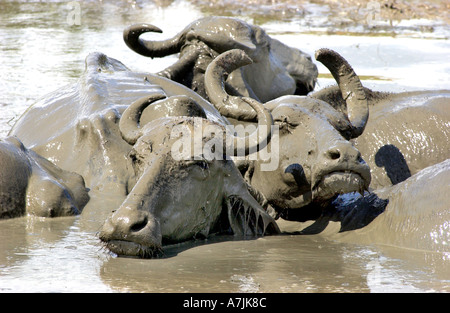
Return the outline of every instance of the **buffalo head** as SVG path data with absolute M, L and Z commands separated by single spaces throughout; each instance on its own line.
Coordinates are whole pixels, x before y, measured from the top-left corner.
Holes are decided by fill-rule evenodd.
M 159 255 L 164 244 L 205 237 L 212 233 L 221 232 L 231 232 L 235 234 L 256 236 L 279 231 L 277 225 L 250 194 L 247 185 L 232 160 L 222 154 L 218 155 L 217 151 L 231 151 L 226 146 L 230 141 L 218 135 L 225 132 L 224 126 L 213 121 L 196 116 L 174 116 L 157 118 L 149 121 L 143 126 L 139 125 L 140 112 L 156 101 L 157 96 L 149 101 L 136 101 L 124 113 L 120 122 L 120 129 L 123 136 L 133 147 L 129 155 L 130 166 L 135 173 L 135 179 L 129 183 L 129 192 L 124 202 L 107 220 L 98 235 L 111 251 L 119 255 L 150 257 Z M 269 112 L 249 101 L 258 112 L 260 127 L 273 123 Z M 195 108 L 195 102 L 189 101 L 185 113 L 196 112 L 202 117 L 201 107 Z M 255 142 L 247 141 L 244 151 L 251 151 L 253 143 L 262 147 L 267 137 Z M 195 142 L 198 138 L 203 148 L 196 150 Z M 217 157 L 206 156 L 208 150 Z M 183 148 L 184 154 L 178 154 L 179 148 Z M 215 144 L 207 147 L 213 140 Z M 222 139 L 215 142 L 216 137 Z M 180 143 L 187 148 L 180 147 Z M 231 142 L 237 141 L 235 137 Z M 191 147 L 191 139 L 194 143 Z
M 317 68 L 311 60 L 310 56 L 297 49 L 289 47 L 267 35 L 263 29 L 235 18 L 227 17 L 206 17 L 193 22 L 172 38 L 161 41 L 153 41 L 141 39 L 140 35 L 146 32 L 162 32 L 158 27 L 147 24 L 139 24 L 133 25 L 124 30 L 124 41 L 134 51 L 142 55 L 150 57 L 161 57 L 173 54 L 180 53 L 180 58 L 177 63 L 158 73 L 187 86 L 206 98 L 206 94 L 204 90 L 204 73 L 208 65 L 217 55 L 232 49 L 242 49 L 255 62 L 250 66 L 240 69 L 230 75 L 227 80 L 228 87 L 233 93 L 251 97 L 263 101 L 268 101 L 283 95 L 294 94 L 305 94 L 313 90 L 318 73 Z
M 31 150 L 26 149 L 20 140 L 14 137 L 8 137 L 0 141 L 0 218 L 14 217 L 29 214 L 44 217 L 50 217 L 74 215 L 79 214 L 89 200 L 89 196 L 82 177 L 77 174 L 65 171 L 59 168 L 52 163 Z
M 315 219 L 319 216 L 323 206 L 340 194 L 355 191 L 363 192 L 370 184 L 370 170 L 358 151 L 349 140 L 358 136 L 362 133 L 368 118 L 368 109 L 364 91 L 358 78 L 349 64 L 336 52 L 326 49 L 321 49 L 316 54 L 316 58 L 328 67 L 337 81 L 347 105 L 345 114 L 336 110 L 329 104 L 316 98 L 297 96 L 284 96 L 263 104 L 272 114 L 275 125 L 279 126 L 278 135 L 272 137 L 271 144 L 267 148 L 272 156 L 278 155 L 278 163 L 270 170 L 264 170 L 261 165 L 267 162 L 258 158 L 249 156 L 246 160 L 237 161 L 238 165 L 249 184 L 259 193 L 261 198 L 273 207 L 278 215 L 286 219 L 297 220 Z M 234 63 L 230 57 L 239 51 L 233 50 L 219 56 L 208 68 L 206 74 L 206 89 L 212 102 L 222 114 L 239 118 L 240 108 L 247 105 L 241 98 L 228 95 L 223 86 L 224 76 L 243 64 Z

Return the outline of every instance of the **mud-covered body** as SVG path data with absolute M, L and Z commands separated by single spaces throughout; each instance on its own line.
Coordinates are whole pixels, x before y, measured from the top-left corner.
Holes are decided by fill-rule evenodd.
M 44 158 L 33 151 L 28 149 L 16 137 L 8 137 L 0 140 L 0 219 L 22 216 L 28 214 L 43 217 L 67 216 L 80 214 L 86 204 L 89 200 L 88 191 L 85 186 L 83 178 L 78 174 L 62 170 Z

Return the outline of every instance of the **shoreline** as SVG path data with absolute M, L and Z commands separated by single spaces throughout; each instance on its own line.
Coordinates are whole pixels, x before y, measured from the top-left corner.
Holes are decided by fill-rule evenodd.
M 225 0 L 192 0 L 191 3 L 210 14 L 223 15 L 245 15 L 261 22 L 279 19 L 288 20 L 299 22 L 302 26 L 314 28 L 318 27 L 327 28 L 331 30 L 341 31 L 348 28 L 353 29 L 362 27 L 364 32 L 391 32 L 411 28 L 416 31 L 423 32 L 433 32 L 435 27 L 441 26 L 446 27 L 450 26 L 450 2 L 434 0 L 339 0 L 315 0 L 311 1 L 301 0 L 251 0 L 247 1 Z

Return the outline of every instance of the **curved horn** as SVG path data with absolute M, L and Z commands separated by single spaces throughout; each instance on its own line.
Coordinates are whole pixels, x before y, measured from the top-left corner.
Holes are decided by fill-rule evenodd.
M 161 57 L 177 53 L 179 52 L 184 42 L 180 33 L 173 37 L 169 39 L 162 41 L 154 41 L 144 40 L 139 38 L 141 34 L 148 32 L 153 32 L 162 33 L 161 29 L 153 25 L 149 24 L 135 24 L 126 28 L 123 33 L 123 37 L 126 44 L 129 48 L 138 53 L 144 56 L 151 57 Z
M 188 49 L 187 52 L 180 56 L 179 60 L 177 62 L 163 70 L 157 73 L 157 75 L 173 80 L 178 82 L 182 80 L 187 74 L 188 69 L 193 66 L 193 65 L 198 58 L 200 54 L 200 50 L 199 50 L 194 47 L 194 49 Z
M 132 103 L 124 112 L 119 122 L 119 128 L 123 139 L 130 144 L 134 145 L 137 140 L 142 134 L 142 130 L 139 126 L 139 122 L 141 115 L 145 108 L 155 101 L 160 100 L 165 98 L 165 95 L 161 94 L 154 94 L 156 95 L 146 96 L 141 98 Z
M 356 138 L 362 134 L 368 120 L 369 112 L 366 95 L 360 80 L 348 62 L 343 57 L 333 50 L 323 48 L 316 51 L 315 56 L 316 60 L 324 64 L 330 71 L 337 83 L 341 91 L 343 99 L 346 101 L 347 107 L 347 115 L 349 120 L 353 127 L 352 130 L 352 138 Z
M 209 64 L 205 73 L 205 90 L 211 102 L 222 115 L 240 120 L 254 120 L 257 114 L 241 97 L 231 96 L 225 91 L 225 80 L 228 75 L 235 70 L 243 66 L 251 64 L 252 60 L 246 55 L 244 51 L 237 49 L 233 49 L 223 53 L 216 58 Z
M 244 51 L 237 49 L 233 49 L 223 53 L 213 60 L 205 72 L 205 87 L 207 94 L 211 101 L 221 114 L 227 117 L 235 118 L 240 120 L 245 119 L 253 119 L 256 117 L 258 121 L 258 127 L 253 133 L 245 137 L 232 136 L 233 140 L 234 156 L 244 156 L 257 151 L 265 147 L 271 139 L 271 126 L 273 122 L 272 116 L 268 110 L 260 103 L 254 99 L 246 97 L 229 96 L 225 89 L 225 76 L 242 66 L 252 64 L 251 60 Z M 239 155 L 240 152 L 244 152 L 244 155 Z
M 271 131 L 271 127 L 273 124 L 273 119 L 271 114 L 262 104 L 255 100 L 251 98 L 243 97 L 245 98 L 240 99 L 249 105 L 249 106 L 257 112 L 258 126 L 256 130 L 251 134 L 245 137 L 233 136 L 233 142 L 234 156 L 246 156 L 252 153 L 254 153 L 264 148 L 268 144 L 270 140 L 272 135 Z

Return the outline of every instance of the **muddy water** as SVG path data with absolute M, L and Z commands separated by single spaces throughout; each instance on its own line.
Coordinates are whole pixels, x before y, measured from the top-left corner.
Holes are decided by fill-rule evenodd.
M 95 195 L 80 217 L 44 219 L 29 216 L 0 222 L 0 292 L 196 292 L 450 292 L 450 254 L 434 253 L 385 246 L 361 245 L 332 241 L 323 236 L 300 236 L 288 233 L 281 236 L 247 240 L 236 238 L 214 238 L 167 247 L 165 259 L 145 260 L 116 257 L 104 249 L 95 235 L 109 211 L 99 211 L 97 207 L 115 207 L 115 201 L 110 197 Z M 156 72 L 174 61 L 174 57 L 151 60 L 134 54 L 122 43 L 122 29 L 133 22 L 150 22 L 164 29 L 164 35 L 155 34 L 153 38 L 172 35 L 193 20 L 212 12 L 183 1 L 164 1 L 158 5 L 127 1 L 89 2 L 38 2 L 34 3 L 2 1 L 0 7 L 0 136 L 4 136 L 23 111 L 40 97 L 66 84 L 74 82 L 83 70 L 85 56 L 92 51 L 100 51 L 123 62 L 132 69 Z M 312 55 L 317 48 L 326 47 L 335 49 L 345 56 L 363 79 L 364 85 L 380 90 L 396 91 L 450 88 L 450 41 L 450 28 L 433 21 L 405 21 L 396 36 L 370 32 L 365 28 L 340 29 L 341 35 L 329 35 L 320 20 L 329 12 L 320 6 L 311 6 L 309 16 L 291 17 L 284 22 L 250 17 L 241 12 L 239 17 L 261 25 L 273 36 Z M 327 71 L 319 63 L 319 89 L 333 83 Z M 300 228 L 294 223 L 281 222 L 281 227 L 288 232 Z M 416 24 L 430 25 L 425 33 Z

